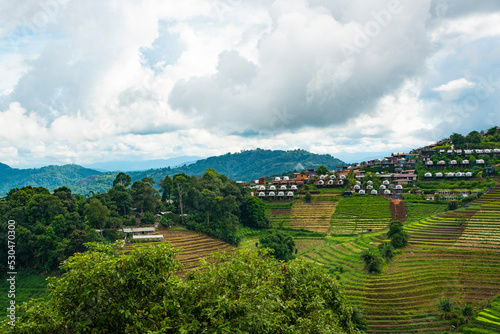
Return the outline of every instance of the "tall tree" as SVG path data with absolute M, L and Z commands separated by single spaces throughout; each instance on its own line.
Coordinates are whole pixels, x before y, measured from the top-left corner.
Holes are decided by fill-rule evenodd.
M 162 198 L 162 202 L 164 202 L 168 200 L 170 200 L 172 194 L 173 184 L 173 179 L 168 175 L 167 175 L 162 179 L 161 179 L 159 184 L 161 188 Z
M 102 229 L 104 229 L 108 220 L 110 216 L 110 210 L 105 206 L 96 198 L 92 198 L 85 206 L 84 213 L 91 226 L 96 229 L 100 229 L 102 234 Z
M 131 183 L 131 177 L 128 175 L 122 172 L 118 173 L 118 174 L 113 182 L 113 187 L 117 186 L 118 185 L 123 185 L 124 187 L 128 187 Z

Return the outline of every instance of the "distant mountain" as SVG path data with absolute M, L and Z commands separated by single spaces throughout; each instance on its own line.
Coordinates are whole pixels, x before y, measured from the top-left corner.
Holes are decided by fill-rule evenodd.
M 0 163 L 0 196 L 4 196 L 11 188 L 18 188 L 29 185 L 36 187 L 42 186 L 50 190 L 53 190 L 61 186 L 75 182 L 77 180 L 86 178 L 93 175 L 98 175 L 102 173 L 99 171 L 82 167 L 74 164 L 61 166 L 48 166 L 40 168 L 26 169 L 22 169 L 12 168 L 7 165 Z
M 182 173 L 192 176 L 202 175 L 207 169 L 212 168 L 234 180 L 250 181 L 262 176 L 268 176 L 308 168 L 316 168 L 324 164 L 329 170 L 346 163 L 327 154 L 321 155 L 311 153 L 304 150 L 293 150 L 289 151 L 256 149 L 237 153 L 228 153 L 224 155 L 199 160 L 194 163 L 175 168 L 170 167 L 143 171 L 127 171 L 126 173 L 132 177 L 132 181 L 140 180 L 145 177 L 152 177 L 157 184 L 167 175 L 171 176 Z M 5 195 L 11 188 L 29 185 L 47 187 L 50 191 L 64 185 L 68 186 L 76 194 L 85 194 L 90 191 L 97 192 L 105 192 L 111 187 L 117 171 L 103 173 L 97 170 L 82 167 L 77 165 L 49 166 L 37 169 L 15 169 L 0 163 L 0 196 Z
M 201 175 L 209 168 L 213 168 L 218 172 L 225 175 L 234 180 L 250 181 L 259 177 L 284 173 L 290 171 L 308 168 L 316 168 L 324 164 L 329 170 L 346 163 L 328 154 L 320 155 L 311 153 L 304 150 L 292 150 L 288 151 L 255 149 L 237 153 L 228 153 L 223 155 L 200 160 L 193 164 L 172 169 L 166 168 L 130 173 L 133 179 L 141 179 L 146 176 L 152 177 L 157 181 L 167 175 L 173 176 L 174 174 L 184 173 L 188 175 Z
M 141 161 L 120 161 L 100 162 L 89 164 L 83 166 L 85 167 L 105 172 L 112 171 L 124 172 L 129 171 L 143 171 L 153 169 L 164 168 L 169 167 L 173 168 L 184 165 L 188 165 L 194 163 L 203 158 L 196 156 L 182 156 L 178 157 L 169 159 L 160 159 Z

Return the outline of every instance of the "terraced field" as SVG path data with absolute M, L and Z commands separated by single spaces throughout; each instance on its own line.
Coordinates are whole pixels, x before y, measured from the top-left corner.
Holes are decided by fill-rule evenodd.
M 164 241 L 170 243 L 173 247 L 182 249 L 182 251 L 177 257 L 184 265 L 186 270 L 192 269 L 198 266 L 200 258 L 208 258 L 211 253 L 234 249 L 234 247 L 224 242 L 193 231 L 182 229 L 161 229 L 156 232 L 164 236 Z M 130 250 L 135 246 L 131 245 L 132 246 L 125 246 L 123 250 L 128 251 Z M 133 244 L 136 245 L 147 245 L 148 243 L 142 244 Z
M 500 333 L 500 296 L 491 302 L 489 306 L 480 312 L 474 320 L 469 324 L 465 326 L 460 329 L 460 333 L 467 334 L 495 334 Z
M 302 200 L 296 200 L 291 211 L 290 227 L 297 229 L 303 228 L 311 231 L 327 233 L 330 227 L 330 220 L 339 202 L 338 199 L 340 197 L 335 194 L 324 194 L 326 195 L 313 196 L 312 201 L 308 203 Z
M 367 314 L 369 325 L 369 333 L 436 333 L 447 332 L 453 329 L 449 321 L 440 319 L 437 306 L 438 300 L 445 297 L 451 299 L 457 307 L 469 303 L 476 307 L 500 294 L 500 244 L 498 235 L 500 220 L 500 187 L 495 187 L 492 191 L 468 207 L 430 217 L 419 222 L 412 221 L 404 227 L 410 234 L 410 247 L 388 265 L 380 275 L 371 275 L 366 279 L 363 297 L 363 308 Z
M 360 259 L 359 253 L 366 248 L 371 247 L 370 243 L 372 240 L 368 237 L 357 237 L 350 241 L 337 244 L 327 237 L 323 243 L 318 242 L 314 248 L 307 248 L 303 250 L 299 249 L 299 256 L 307 258 L 320 264 L 336 275 L 341 281 L 349 298 L 350 303 L 355 306 L 362 307 L 364 299 L 364 294 L 365 284 L 369 276 L 363 268 L 364 265 Z
M 389 205 L 389 200 L 382 197 L 365 195 L 367 196 L 361 196 L 343 197 L 338 206 L 331 220 L 330 234 L 357 234 L 367 229 L 371 229 L 371 231 L 380 231 L 388 227 L 392 217 Z

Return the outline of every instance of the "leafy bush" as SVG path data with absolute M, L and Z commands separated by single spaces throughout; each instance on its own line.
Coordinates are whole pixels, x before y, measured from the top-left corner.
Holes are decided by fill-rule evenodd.
M 452 301 L 448 298 L 443 298 L 438 301 L 438 306 L 439 310 L 445 313 L 450 312 L 451 312 L 452 308 Z
M 150 212 L 146 212 L 141 219 L 141 223 L 149 225 L 155 223 L 156 219 L 155 215 L 154 214 Z
M 283 233 L 279 231 L 275 231 L 275 232 L 267 235 L 259 239 L 260 244 L 259 248 L 267 248 L 273 250 L 272 255 L 277 259 L 285 261 L 289 261 L 294 259 L 295 243 L 292 237 Z
M 312 196 L 310 192 L 308 192 L 306 193 L 304 198 L 307 203 L 308 201 L 308 203 L 312 201 Z

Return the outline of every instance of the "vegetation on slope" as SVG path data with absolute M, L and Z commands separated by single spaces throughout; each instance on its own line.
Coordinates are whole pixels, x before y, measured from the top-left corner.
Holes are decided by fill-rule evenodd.
M 53 279 L 50 285 L 50 298 L 46 301 L 33 301 L 23 306 L 16 321 L 15 333 L 67 333 L 80 332 L 143 333 L 147 332 L 176 333 L 226 332 L 233 333 L 358 333 L 351 319 L 353 312 L 343 293 L 342 287 L 318 266 L 312 262 L 299 259 L 285 264 L 262 252 L 242 250 L 232 254 L 221 254 L 215 257 L 213 265 L 205 262 L 200 270 L 193 272 L 181 279 L 174 274 L 183 268 L 175 258 L 177 251 L 168 244 L 136 249 L 125 255 L 118 255 L 116 246 L 93 244 L 88 252 L 76 254 L 64 262 L 63 267 L 67 272 L 58 279 Z M 0 325 L 0 330 L 5 333 L 15 332 L 6 319 Z

